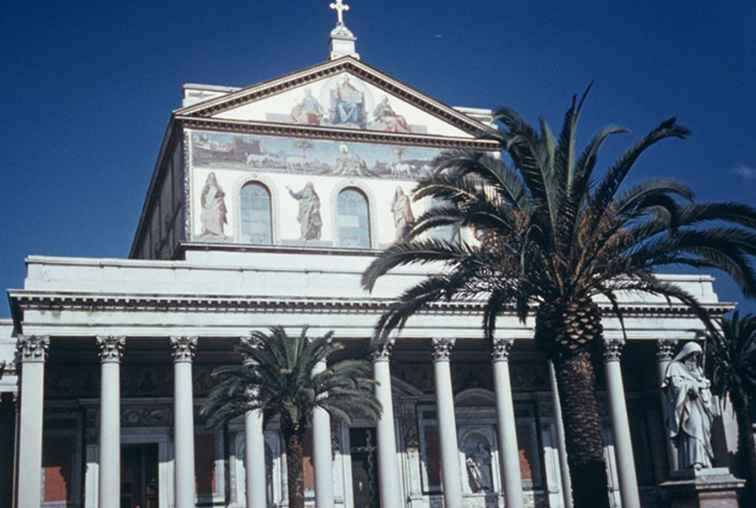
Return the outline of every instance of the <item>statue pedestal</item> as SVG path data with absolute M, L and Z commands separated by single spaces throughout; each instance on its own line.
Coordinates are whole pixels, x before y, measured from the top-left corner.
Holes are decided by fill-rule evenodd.
M 670 480 L 660 484 L 670 499 L 670 508 L 738 508 L 738 492 L 745 486 L 745 481 L 738 479 L 731 474 L 727 468 L 706 468 L 698 470 L 685 470 L 673 471 L 670 475 Z

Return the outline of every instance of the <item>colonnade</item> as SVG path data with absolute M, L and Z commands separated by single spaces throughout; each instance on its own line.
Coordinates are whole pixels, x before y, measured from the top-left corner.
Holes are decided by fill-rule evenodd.
M 20 375 L 19 382 L 20 403 L 17 441 L 16 508 L 37 508 L 41 505 L 43 404 L 45 365 L 50 337 L 38 336 L 22 336 L 17 343 Z M 117 508 L 120 504 L 120 366 L 126 341 L 123 336 L 97 337 L 101 371 L 98 508 Z M 195 504 L 194 421 L 192 367 L 198 337 L 180 336 L 170 338 L 174 372 L 174 483 L 176 508 L 193 508 Z M 454 338 L 433 338 L 432 356 L 439 431 L 444 503 L 447 508 L 462 508 L 462 476 L 460 467 L 450 359 L 456 342 Z M 509 358 L 514 340 L 496 339 L 492 345 L 491 360 L 494 374 L 499 453 L 504 497 L 508 508 L 522 508 L 523 499 L 514 409 L 509 370 Z M 400 508 L 406 504 L 401 497 L 399 455 L 394 427 L 390 363 L 393 340 L 374 348 L 372 356 L 376 383 L 375 392 L 384 409 L 377 424 L 379 485 L 382 508 Z M 606 340 L 604 359 L 607 389 L 623 508 L 638 508 L 640 503 L 620 362 L 624 341 Z M 245 435 L 246 501 L 248 508 L 266 508 L 266 476 L 262 416 L 259 411 L 249 411 L 244 418 Z M 315 467 L 316 500 L 318 508 L 332 508 L 334 504 L 330 419 L 325 411 L 319 410 L 313 417 L 313 459 Z M 657 371 L 662 378 L 673 353 L 670 341 L 658 341 Z M 560 456 L 564 457 L 563 431 L 556 430 Z M 555 414 L 559 414 L 558 395 L 555 391 Z M 563 457 L 559 464 L 565 469 L 566 461 Z

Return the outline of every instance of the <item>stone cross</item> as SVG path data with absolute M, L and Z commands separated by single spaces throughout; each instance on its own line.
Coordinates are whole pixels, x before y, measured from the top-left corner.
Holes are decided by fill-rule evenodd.
M 335 2 L 330 4 L 330 9 L 337 11 L 338 21 L 338 25 L 344 25 L 343 17 L 343 13 L 350 10 L 350 6 L 344 3 L 343 4 L 343 0 L 336 0 Z

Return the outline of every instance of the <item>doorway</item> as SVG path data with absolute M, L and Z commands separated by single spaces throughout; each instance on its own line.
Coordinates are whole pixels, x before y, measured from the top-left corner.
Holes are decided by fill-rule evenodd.
M 352 479 L 354 506 L 362 508 L 378 508 L 380 504 L 378 488 L 376 434 L 374 428 L 353 428 L 349 430 L 350 438 L 350 449 L 352 469 Z
M 122 445 L 121 454 L 122 465 L 121 470 L 121 508 L 159 508 L 159 477 L 158 454 L 159 450 L 157 442 L 146 444 L 132 444 Z

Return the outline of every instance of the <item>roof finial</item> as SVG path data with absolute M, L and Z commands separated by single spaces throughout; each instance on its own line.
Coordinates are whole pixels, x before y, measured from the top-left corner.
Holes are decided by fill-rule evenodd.
M 350 30 L 346 26 L 344 22 L 344 12 L 350 11 L 350 6 L 343 2 L 345 0 L 336 0 L 330 4 L 330 9 L 336 11 L 337 15 L 337 25 L 331 32 L 330 36 L 331 42 L 331 60 L 347 56 L 359 59 L 359 55 L 356 51 L 356 38 Z
M 338 25 L 344 26 L 343 13 L 350 10 L 350 5 L 346 4 L 341 0 L 336 0 L 335 2 L 330 4 L 330 9 L 331 9 L 337 12 Z

